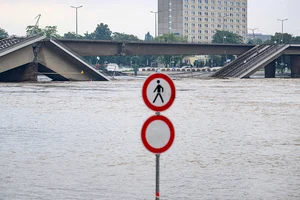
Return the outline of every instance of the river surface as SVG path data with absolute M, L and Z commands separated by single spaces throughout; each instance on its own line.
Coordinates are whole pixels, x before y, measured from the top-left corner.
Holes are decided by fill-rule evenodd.
M 120 80 L 108 82 L 72 82 L 0 83 L 0 200 L 7 200 L 53 200 L 73 200 L 100 199 L 117 200 L 121 199 L 140 200 L 155 199 L 155 155 L 144 148 L 141 141 L 140 132 L 144 121 L 155 113 L 145 106 L 142 99 L 141 90 L 144 79 L 135 80 Z M 260 199 L 281 200 L 300 200 L 300 79 L 274 79 L 214 80 L 182 79 L 174 81 L 178 92 L 173 106 L 162 114 L 170 119 L 174 125 L 176 133 L 175 140 L 171 148 L 160 156 L 160 181 L 161 199 L 201 199 L 256 200 Z

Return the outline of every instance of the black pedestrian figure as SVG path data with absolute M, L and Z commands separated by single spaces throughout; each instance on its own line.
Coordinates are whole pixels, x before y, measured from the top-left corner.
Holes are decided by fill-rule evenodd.
M 161 95 L 162 92 L 164 92 L 164 88 L 160 85 L 160 80 L 157 80 L 157 84 L 158 84 L 154 91 L 153 90 L 154 94 L 157 90 L 157 94 L 154 100 L 153 101 L 154 104 L 156 100 L 159 95 L 163 104 L 164 102 L 164 101 Z

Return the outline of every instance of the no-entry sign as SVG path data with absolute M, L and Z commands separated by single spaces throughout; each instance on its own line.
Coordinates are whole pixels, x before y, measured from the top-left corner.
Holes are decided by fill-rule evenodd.
M 169 76 L 160 73 L 156 73 L 149 76 L 145 81 L 143 85 L 142 92 L 143 99 L 145 103 L 151 110 L 160 112 L 165 110 L 169 108 L 173 103 L 176 95 L 176 91 L 175 86 L 172 80 Z
M 161 115 L 156 115 L 147 119 L 144 124 L 141 131 L 141 138 L 144 145 L 150 152 L 155 153 L 162 153 L 168 150 L 171 146 L 174 140 L 175 136 L 175 131 L 173 125 L 169 119 Z

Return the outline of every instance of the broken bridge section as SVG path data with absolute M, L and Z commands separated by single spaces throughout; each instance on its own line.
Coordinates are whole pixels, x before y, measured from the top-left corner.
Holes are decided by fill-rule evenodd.
M 229 63 L 212 75 L 212 77 L 219 78 L 248 78 L 257 71 L 262 68 L 266 67 L 266 77 L 270 77 L 274 70 L 274 75 L 275 77 L 275 64 L 273 70 L 270 70 L 269 64 L 272 63 L 276 59 L 283 54 L 286 49 L 291 45 L 287 44 L 282 44 L 280 45 L 259 45 L 251 49 L 243 54 L 233 61 Z
M 46 36 L 43 34 L 39 34 L 29 37 L 12 37 L 0 40 L 0 81 L 5 82 L 37 81 L 37 76 L 41 74 L 45 75 L 55 81 L 107 81 L 110 79 L 102 73 L 94 69 L 92 65 L 91 65 L 80 56 L 56 40 L 55 39 L 45 40 Z
M 55 39 L 51 39 L 48 41 L 43 43 L 40 49 L 37 57 L 37 61 L 39 64 L 39 73 L 47 76 L 55 81 L 109 81 L 109 78 L 102 73 L 93 68 L 93 66 L 91 65 L 80 56 L 61 43 Z
M 41 34 L 30 37 L 17 37 L 13 36 L 5 39 L 0 40 L 0 81 L 10 82 L 29 81 L 37 81 L 37 64 L 33 63 L 35 56 L 33 50 L 37 42 L 41 41 L 46 38 L 44 35 Z

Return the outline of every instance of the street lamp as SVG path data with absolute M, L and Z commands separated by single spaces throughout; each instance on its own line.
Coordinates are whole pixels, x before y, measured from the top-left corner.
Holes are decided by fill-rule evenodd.
M 282 44 L 283 42 L 283 22 L 289 20 L 287 19 L 277 19 L 277 20 L 282 22 Z
M 225 43 L 226 37 L 227 36 L 223 36 L 223 45 Z
M 158 12 L 152 11 L 149 12 L 156 14 L 155 15 L 155 37 L 157 37 L 157 14 L 162 11 L 156 11 Z
M 82 7 L 84 6 L 79 6 L 77 7 L 71 6 L 71 8 L 75 8 L 76 10 L 76 38 L 78 35 L 78 11 L 77 10 Z
M 223 19 L 223 42 L 224 44 L 224 39 L 226 39 L 226 37 L 224 31 L 225 31 L 224 28 L 225 25 L 224 24 L 225 19 L 227 16 L 227 14 L 224 14 Z

